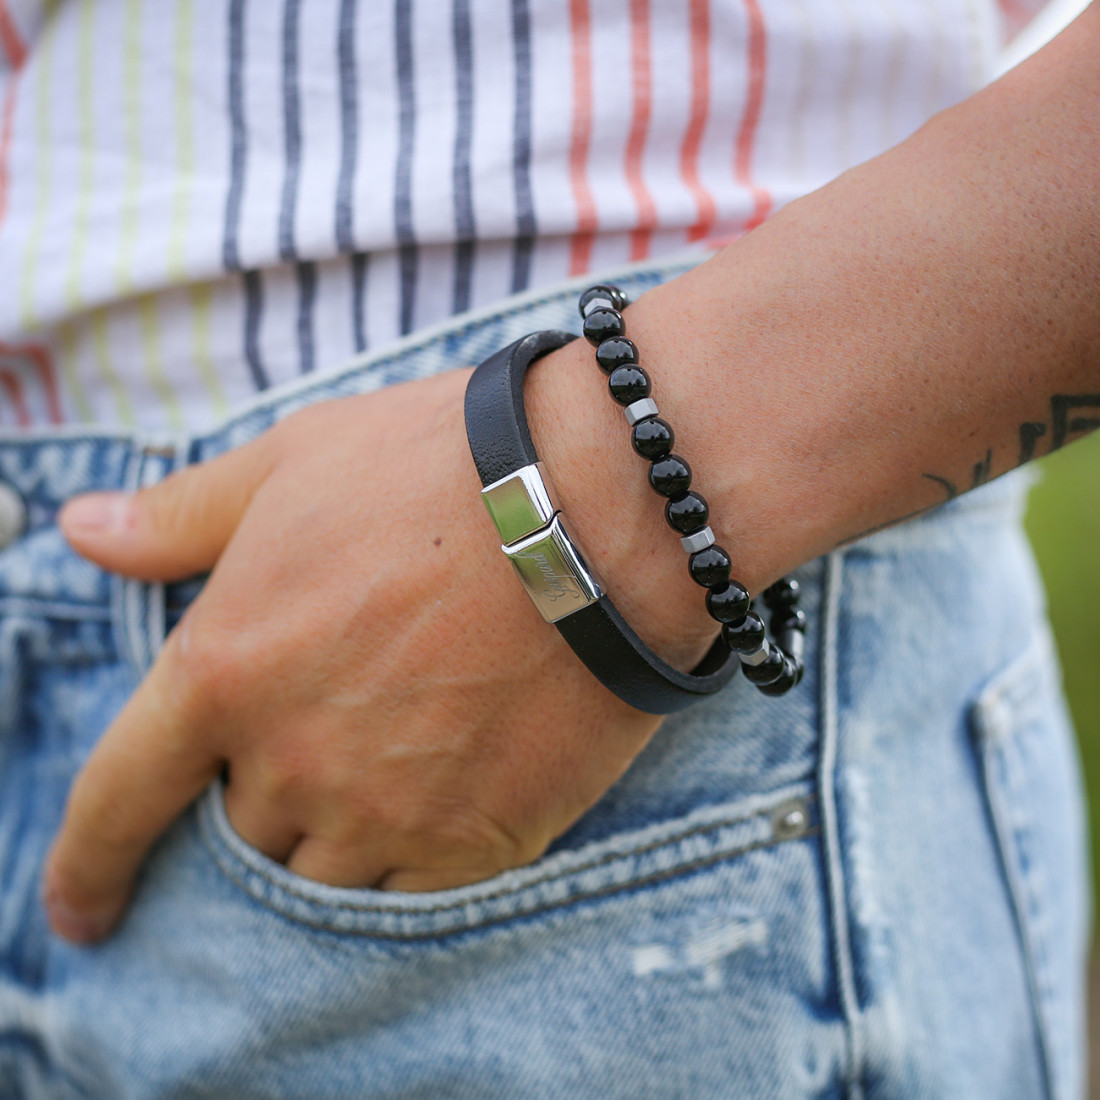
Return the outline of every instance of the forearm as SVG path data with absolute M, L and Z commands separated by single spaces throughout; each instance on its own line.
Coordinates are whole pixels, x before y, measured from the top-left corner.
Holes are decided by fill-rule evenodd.
M 1060 38 L 994 86 L 936 118 L 909 140 L 797 203 L 693 272 L 643 297 L 627 313 L 628 330 L 654 380 L 654 397 L 677 432 L 676 449 L 696 470 L 694 485 L 709 499 L 716 535 L 734 559 L 734 574 L 755 592 L 776 576 L 846 540 L 943 502 L 1062 444 L 1100 422 L 1100 49 L 1100 10 L 1095 5 Z M 590 349 L 578 341 L 528 383 L 533 432 L 563 494 L 565 510 L 628 617 L 672 658 L 688 664 L 713 631 L 674 534 L 666 529 L 621 415 L 607 394 Z

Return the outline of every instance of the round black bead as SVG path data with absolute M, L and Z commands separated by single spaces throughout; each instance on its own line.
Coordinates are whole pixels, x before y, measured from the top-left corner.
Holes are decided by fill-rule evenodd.
M 784 694 L 796 685 L 802 678 L 802 666 L 800 662 L 794 662 L 790 657 L 784 657 L 783 670 L 779 677 L 770 684 L 758 684 L 758 690 L 768 696 L 779 696 Z
M 596 346 L 613 337 L 622 336 L 625 332 L 625 323 L 620 313 L 615 310 L 602 308 L 593 310 L 585 319 L 583 325 L 583 334 L 592 345 Z
M 674 434 L 670 425 L 658 417 L 653 417 L 636 423 L 632 432 L 632 444 L 638 454 L 652 462 L 669 454 L 674 442 Z
M 732 623 L 741 621 L 749 611 L 750 597 L 746 589 L 736 581 L 730 581 L 729 583 L 711 587 L 706 594 L 705 602 L 708 613 L 717 621 L 723 623 Z
M 691 470 L 688 464 L 676 454 L 668 454 L 653 462 L 649 474 L 651 486 L 660 495 L 670 497 L 679 496 L 690 488 Z
M 754 612 L 749 612 L 739 621 L 725 623 L 722 628 L 722 636 L 729 648 L 738 653 L 751 653 L 759 649 L 765 639 L 765 629 L 762 620 Z
M 624 336 L 615 336 L 603 341 L 596 349 L 596 359 L 598 364 L 605 372 L 610 373 L 619 366 L 638 363 L 639 355 L 637 347 L 631 340 Z
M 798 581 L 784 576 L 765 590 L 763 594 L 764 602 L 768 608 L 773 610 L 785 606 L 792 607 L 799 601 L 800 587 Z
M 805 632 L 807 625 L 807 617 L 804 611 L 787 606 L 776 609 L 771 617 L 770 624 L 773 635 L 777 636 L 783 632 L 792 631 Z
M 689 561 L 689 571 L 693 580 L 702 586 L 709 588 L 729 582 L 732 563 L 727 551 L 717 545 L 713 545 L 691 555 Z
M 579 301 L 579 309 L 581 316 L 585 317 L 588 305 L 594 301 L 609 302 L 613 308 L 622 311 L 628 304 L 627 296 L 619 288 L 603 284 L 590 287 L 581 294 Z
M 614 400 L 623 406 L 627 406 L 638 400 L 648 397 L 651 391 L 651 382 L 644 369 L 636 365 L 626 365 L 615 368 L 608 380 L 609 389 Z
M 691 535 L 706 528 L 709 518 L 709 507 L 705 499 L 697 492 L 691 491 L 682 496 L 668 501 L 665 508 L 666 520 L 673 529 L 683 535 Z
M 761 663 L 753 665 L 742 663 L 742 671 L 746 678 L 757 685 L 768 685 L 776 681 L 784 672 L 787 659 L 781 650 L 777 647 L 772 647 L 769 651 L 768 655 Z

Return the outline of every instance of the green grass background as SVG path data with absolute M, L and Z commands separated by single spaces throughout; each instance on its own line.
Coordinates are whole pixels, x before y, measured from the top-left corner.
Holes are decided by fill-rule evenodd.
M 1047 587 L 1049 610 L 1063 667 L 1066 692 L 1077 733 L 1090 803 L 1094 899 L 1100 878 L 1100 431 L 1040 460 L 1039 467 L 1042 477 L 1030 496 L 1026 525 Z

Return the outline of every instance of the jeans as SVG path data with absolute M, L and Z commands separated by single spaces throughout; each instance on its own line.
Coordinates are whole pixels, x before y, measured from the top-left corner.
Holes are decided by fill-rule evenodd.
M 1035 572 L 1018 523 L 1023 487 L 1007 477 L 925 516 L 837 551 L 799 570 L 809 622 L 806 680 L 783 699 L 765 698 L 739 676 L 722 694 L 669 719 L 624 777 L 537 862 L 471 886 L 423 895 L 336 888 L 301 879 L 246 845 L 227 824 L 220 784 L 213 785 L 154 848 L 123 927 L 103 945 L 79 949 L 49 936 L 39 897 L 40 871 L 73 775 L 144 673 L 200 582 L 163 586 L 110 577 L 70 552 L 54 523 L 58 506 L 76 492 L 153 484 L 175 469 L 244 443 L 298 407 L 471 363 L 537 327 L 579 328 L 574 285 L 509 301 L 264 396 L 216 430 L 185 440 L 149 440 L 103 431 L 7 436 L 0 440 L 0 481 L 25 506 L 26 528 L 0 556 L 0 1098 L 294 1097 L 481 1098 L 855 1097 L 1068 1098 L 1082 1095 L 1082 975 L 1088 918 L 1080 783 Z M 635 269 L 618 279 L 633 294 L 679 270 L 673 265 Z

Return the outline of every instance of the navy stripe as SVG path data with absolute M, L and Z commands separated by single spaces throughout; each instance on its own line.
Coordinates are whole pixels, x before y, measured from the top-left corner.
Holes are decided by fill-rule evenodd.
M 396 163 L 394 211 L 396 238 L 400 248 L 400 329 L 402 336 L 413 329 L 418 262 L 412 211 L 412 174 L 415 143 L 415 102 L 412 27 L 413 0 L 395 0 L 395 35 L 399 112 L 398 150 Z
M 247 147 L 247 136 L 244 113 L 243 85 L 244 45 L 243 27 L 245 0 L 231 0 L 229 9 L 228 46 L 228 85 L 227 94 L 231 126 L 230 182 L 227 194 L 223 243 L 223 263 L 227 271 L 240 271 L 239 233 Z
M 278 234 L 279 255 L 285 261 L 292 261 L 297 258 L 294 237 L 294 226 L 301 158 L 301 124 L 298 91 L 298 33 L 300 0 L 286 0 L 283 28 L 283 98 L 285 166 L 280 208 Z
M 297 324 L 297 331 L 299 346 L 299 368 L 302 373 L 314 371 L 315 363 L 313 323 L 317 291 L 317 268 L 314 262 L 304 261 L 297 264 L 296 270 L 299 294 L 299 304 Z
M 365 322 L 365 304 L 368 257 L 365 252 L 355 252 L 351 258 L 353 325 L 353 338 L 356 352 L 363 352 L 367 346 Z
M 295 219 L 299 187 L 302 147 L 301 113 L 299 91 L 299 31 L 301 0 L 286 0 L 283 27 L 283 101 L 285 156 L 286 163 L 281 198 L 278 234 L 279 255 L 285 261 L 294 261 L 298 256 L 295 234 Z M 316 266 L 310 262 L 299 262 L 296 267 L 299 300 L 297 324 L 299 351 L 299 370 L 304 373 L 314 369 L 313 311 L 316 297 Z
M 532 91 L 532 67 L 530 22 L 528 0 L 512 0 L 512 21 L 515 81 L 515 107 L 513 145 L 513 169 L 515 192 L 517 238 L 514 244 L 512 290 L 519 291 L 528 288 L 536 225 L 531 177 Z
M 341 120 L 341 151 L 336 196 L 335 223 L 335 237 L 338 250 L 345 253 L 354 251 L 353 192 L 358 150 L 357 72 L 355 46 L 355 18 L 358 0 L 341 0 L 337 43 Z
M 262 363 L 260 351 L 259 336 L 263 310 L 263 290 L 261 273 L 256 270 L 243 272 L 243 283 L 245 294 L 245 358 L 254 384 L 259 391 L 270 387 L 270 382 Z
M 453 15 L 453 40 L 456 70 L 456 130 L 454 143 L 453 180 L 456 238 L 457 243 L 454 274 L 453 313 L 461 313 L 469 308 L 474 257 L 476 228 L 472 192 L 473 84 L 472 36 L 468 0 L 454 0 Z

